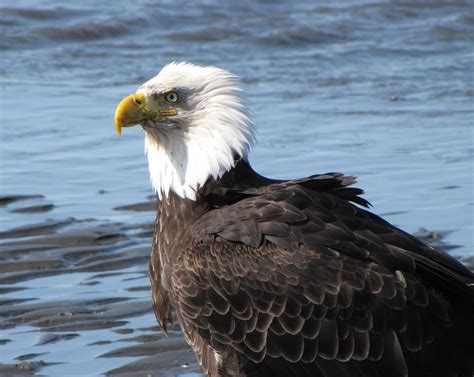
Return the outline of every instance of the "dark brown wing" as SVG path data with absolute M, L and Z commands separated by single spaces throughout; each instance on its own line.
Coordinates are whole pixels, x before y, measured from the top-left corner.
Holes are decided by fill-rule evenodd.
M 465 299 L 466 295 L 472 299 L 474 293 L 468 287 L 474 280 L 472 273 L 458 261 L 441 251 L 426 245 L 414 237 L 396 228 L 379 217 L 362 208 L 353 205 L 349 201 L 367 206 L 368 202 L 358 196 L 362 190 L 348 186 L 356 181 L 353 177 L 346 177 L 339 173 L 329 173 L 300 180 L 281 182 L 262 187 L 243 190 L 243 193 L 251 196 L 231 205 L 211 211 L 204 216 L 198 225 L 203 234 L 215 234 L 229 241 L 241 242 L 256 247 L 268 242 L 289 250 L 293 250 L 304 244 L 309 249 L 325 246 L 356 258 L 373 261 L 393 270 L 416 272 L 433 279 L 432 283 L 441 285 L 445 289 L 451 288 L 451 294 L 460 294 Z
M 191 248 L 178 255 L 172 273 L 174 303 L 184 322 L 197 330 L 199 336 L 224 355 L 234 351 L 242 359 L 251 360 L 243 364 L 244 371 L 271 370 L 272 375 L 317 375 L 334 376 L 403 376 L 408 365 L 411 375 L 455 376 L 472 373 L 472 361 L 468 356 L 473 349 L 471 327 L 463 317 L 473 315 L 473 293 L 466 283 L 473 281 L 470 273 L 454 260 L 420 242 L 366 211 L 356 207 L 344 200 L 358 193 L 342 187 L 327 193 L 315 190 L 315 182 L 305 182 L 256 193 L 232 205 L 211 211 L 203 217 L 195 228 L 200 240 Z M 458 302 L 452 302 L 451 293 Z

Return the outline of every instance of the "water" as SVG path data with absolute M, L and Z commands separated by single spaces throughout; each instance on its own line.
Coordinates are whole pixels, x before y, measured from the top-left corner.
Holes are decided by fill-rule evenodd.
M 153 213 L 138 214 L 114 211 L 114 207 L 144 200 L 151 192 L 143 146 L 143 134 L 138 128 L 124 130 L 124 136 L 118 139 L 113 128 L 113 115 L 117 102 L 155 74 L 165 64 L 173 60 L 222 66 L 239 75 L 257 126 L 259 140 L 250 160 L 259 173 L 278 178 L 297 177 L 334 170 L 359 176 L 359 187 L 364 188 L 375 212 L 411 233 L 420 227 L 448 231 L 447 242 L 457 245 L 456 255 L 473 256 L 474 212 L 473 130 L 474 98 L 474 23 L 473 6 L 468 2 L 425 2 L 410 4 L 386 1 L 355 1 L 321 6 L 309 1 L 241 1 L 225 5 L 215 0 L 199 2 L 142 0 L 109 2 L 104 0 L 69 2 L 21 0 L 13 3 L 0 2 L 1 85 L 0 116 L 1 155 L 0 194 L 41 194 L 56 207 L 45 217 L 60 219 L 70 216 L 127 222 L 152 221 Z M 41 220 L 46 214 L 15 214 L 2 209 L 0 221 L 1 230 Z

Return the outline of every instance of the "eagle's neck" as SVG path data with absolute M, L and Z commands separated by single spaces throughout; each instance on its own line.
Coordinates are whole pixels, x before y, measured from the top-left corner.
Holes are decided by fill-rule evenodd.
M 168 250 L 168 252 L 179 245 L 185 244 L 190 241 L 186 238 L 192 236 L 189 230 L 198 219 L 206 212 L 206 208 L 205 204 L 187 198 L 183 198 L 172 192 L 170 192 L 168 196 L 158 200 L 156 229 L 157 239 L 161 252 Z
M 159 199 L 167 198 L 171 192 L 184 199 L 196 200 L 197 192 L 210 180 L 217 180 L 235 167 L 236 159 L 236 149 L 226 146 L 218 147 L 210 147 L 206 139 L 201 140 L 195 134 L 191 140 L 187 140 L 179 135 L 159 135 L 161 142 L 157 144 L 155 136 L 147 134 L 145 140 L 145 150 L 148 158 L 151 183 L 158 195 Z M 248 145 L 239 146 L 239 155 L 246 159 Z M 173 143 L 167 143 L 167 139 L 172 139 Z

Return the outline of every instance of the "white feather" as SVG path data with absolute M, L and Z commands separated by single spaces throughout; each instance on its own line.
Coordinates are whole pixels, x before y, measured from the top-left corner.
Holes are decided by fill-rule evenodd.
M 241 90 L 236 83 L 236 78 L 226 71 L 215 67 L 201 67 L 186 63 L 171 63 L 164 67 L 158 75 L 146 83 L 137 91 L 149 96 L 153 93 L 174 89 L 185 94 L 177 116 L 172 118 L 174 123 L 163 127 L 145 127 L 145 150 L 148 158 L 151 183 L 161 200 L 172 191 L 183 198 L 196 199 L 196 190 L 206 182 L 209 177 L 218 178 L 234 167 L 234 155 L 246 158 L 254 140 L 254 130 L 252 122 L 240 96 Z

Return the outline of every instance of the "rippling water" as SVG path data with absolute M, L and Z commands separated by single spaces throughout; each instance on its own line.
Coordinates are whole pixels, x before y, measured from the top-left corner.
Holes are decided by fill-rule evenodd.
M 69 216 L 128 222 L 153 220 L 153 213 L 138 215 L 111 210 L 117 206 L 144 200 L 151 192 L 143 149 L 143 135 L 139 129 L 126 129 L 121 140 L 116 137 L 112 124 L 114 109 L 119 100 L 158 72 L 163 65 L 174 60 L 221 66 L 240 76 L 257 125 L 259 142 L 251 156 L 252 163 L 263 174 L 279 178 L 304 176 L 320 172 L 338 171 L 357 176 L 376 212 L 407 231 L 414 231 L 421 226 L 431 229 L 449 231 L 448 242 L 461 246 L 455 253 L 466 256 L 473 255 L 474 211 L 473 184 L 473 99 L 474 23 L 473 6 L 468 2 L 423 2 L 408 4 L 386 1 L 356 1 L 320 6 L 317 2 L 263 1 L 240 1 L 225 5 L 215 0 L 192 2 L 180 0 L 158 2 L 146 0 L 108 2 L 103 0 L 68 2 L 21 0 L 13 3 L 2 2 L 0 10 L 1 86 L 1 151 L 0 194 L 42 194 L 54 207 L 46 216 L 57 219 Z M 1 213 L 1 230 L 45 219 L 45 213 L 27 215 L 3 209 Z

